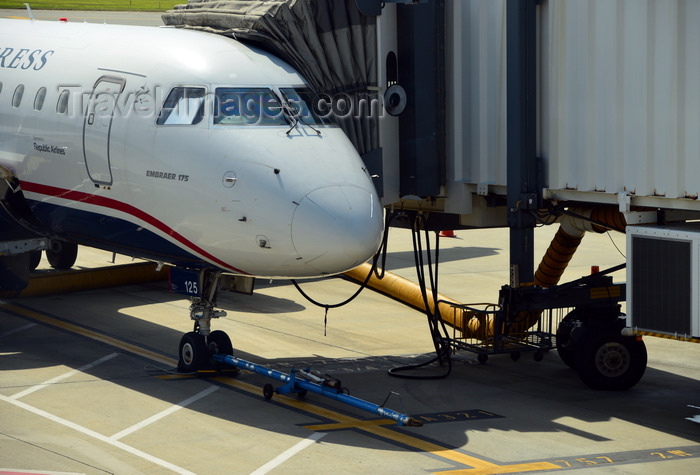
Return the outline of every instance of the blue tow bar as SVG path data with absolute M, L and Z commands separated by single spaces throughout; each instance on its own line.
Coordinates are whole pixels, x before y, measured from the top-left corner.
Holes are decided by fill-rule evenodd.
M 271 385 L 264 385 L 263 394 L 269 400 L 275 392 L 279 394 L 312 392 L 395 421 L 400 425 L 405 425 L 417 427 L 422 426 L 421 422 L 409 416 L 357 398 L 344 393 L 337 381 L 326 380 L 315 375 L 306 370 L 293 370 L 287 374 L 229 355 L 214 354 L 212 358 L 217 361 L 278 380 L 286 384 L 274 390 Z

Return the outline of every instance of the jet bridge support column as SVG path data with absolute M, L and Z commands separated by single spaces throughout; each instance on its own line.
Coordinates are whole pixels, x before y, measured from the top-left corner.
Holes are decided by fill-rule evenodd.
M 507 0 L 506 8 L 507 22 L 507 187 L 508 221 L 510 229 L 510 251 L 511 285 L 516 287 L 522 282 L 531 282 L 534 276 L 534 229 L 536 221 L 533 213 L 541 200 L 541 182 L 536 151 L 536 12 L 537 0 Z

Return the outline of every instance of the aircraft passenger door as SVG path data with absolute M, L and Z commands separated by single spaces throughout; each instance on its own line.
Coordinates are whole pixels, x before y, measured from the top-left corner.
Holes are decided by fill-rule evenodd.
M 84 158 L 89 177 L 97 185 L 111 185 L 113 181 L 110 165 L 110 132 L 119 95 L 123 90 L 126 82 L 124 78 L 113 76 L 102 76 L 96 82 L 86 108 L 84 120 L 83 141 Z

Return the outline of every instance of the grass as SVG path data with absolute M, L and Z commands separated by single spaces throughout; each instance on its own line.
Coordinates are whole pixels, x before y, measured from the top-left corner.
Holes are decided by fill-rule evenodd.
M 163 11 L 172 9 L 174 5 L 187 3 L 187 0 L 176 1 L 172 0 L 72 0 L 65 1 L 47 0 L 27 0 L 33 10 L 75 10 L 98 11 Z M 16 0 L 0 0 L 0 9 L 25 9 L 25 2 Z

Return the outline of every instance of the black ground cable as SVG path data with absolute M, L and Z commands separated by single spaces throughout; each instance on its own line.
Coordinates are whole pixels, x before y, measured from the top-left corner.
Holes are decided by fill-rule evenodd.
M 452 364 L 450 356 L 449 338 L 440 335 L 440 324 L 447 335 L 446 327 L 439 314 L 437 284 L 439 253 L 439 236 L 436 232 L 436 252 L 435 272 L 433 275 L 430 253 L 430 244 L 428 231 L 425 227 L 425 218 L 420 214 L 414 223 L 412 231 L 414 254 L 417 275 L 428 319 L 429 329 L 436 353 L 435 357 L 425 362 L 393 368 L 387 371 L 390 376 L 408 379 L 425 380 L 446 378 L 451 372 Z M 433 313 L 430 310 L 425 279 L 425 264 L 423 260 L 423 251 L 420 238 L 419 224 L 422 224 L 426 235 L 428 270 L 432 291 L 434 306 Z M 402 374 L 402 372 L 420 369 L 436 362 L 442 365 L 445 361 L 448 366 L 445 374 L 433 375 L 416 375 Z
M 374 255 L 372 267 L 367 276 L 356 292 L 344 301 L 334 304 L 324 304 L 317 301 L 304 292 L 295 279 L 290 280 L 294 286 L 305 299 L 314 305 L 325 309 L 324 322 L 324 337 L 326 333 L 325 330 L 327 322 L 327 318 L 328 310 L 332 308 L 337 308 L 346 305 L 356 298 L 366 287 L 373 273 L 379 279 L 383 278 L 385 274 L 385 267 L 388 242 L 388 235 L 391 221 L 400 214 L 394 213 L 386 215 L 385 222 L 385 227 L 382 240 L 378 250 Z M 378 263 L 381 257 L 382 263 L 382 269 L 381 274 L 377 271 Z

